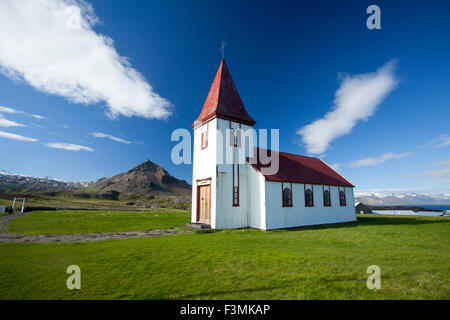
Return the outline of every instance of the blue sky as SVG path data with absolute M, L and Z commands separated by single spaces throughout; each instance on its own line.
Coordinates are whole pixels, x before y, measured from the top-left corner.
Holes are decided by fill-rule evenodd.
M 147 158 L 161 165 L 178 178 L 191 180 L 192 166 L 172 164 L 170 153 L 175 143 L 170 141 L 170 134 L 177 128 L 189 128 L 200 112 L 221 58 L 218 49 L 222 40 L 226 41 L 225 58 L 247 111 L 257 122 L 256 128 L 280 128 L 280 150 L 292 153 L 321 156 L 327 163 L 333 165 L 360 190 L 414 191 L 424 193 L 450 192 L 450 41 L 449 3 L 445 1 L 428 3 L 421 1 L 288 1 L 283 3 L 252 1 L 112 1 L 66 2 L 84 5 L 83 31 L 75 34 L 60 29 L 61 20 L 27 18 L 26 10 L 13 2 L 4 1 L 0 10 L 0 38 L 5 39 L 0 46 L 0 107 L 0 147 L 2 151 L 0 169 L 22 174 L 89 181 L 127 171 Z M 331 140 L 320 154 L 314 154 L 298 132 L 338 107 L 334 102 L 336 93 L 347 80 L 376 76 L 376 71 L 389 62 L 393 64 L 388 76 L 396 83 L 386 90 L 380 102 L 368 107 L 371 111 L 369 116 L 356 119 L 349 132 Z M 40 3 L 30 0 L 35 12 L 64 14 L 67 6 L 60 0 L 47 0 Z M 366 7 L 375 3 L 381 8 L 381 30 L 369 30 L 366 26 Z M 15 135 L 38 141 L 21 141 Z

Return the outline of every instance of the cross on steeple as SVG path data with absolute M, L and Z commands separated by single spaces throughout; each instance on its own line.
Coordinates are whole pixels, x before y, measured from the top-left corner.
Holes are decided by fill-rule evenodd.
M 219 50 L 220 51 L 222 51 L 222 59 L 224 59 L 224 51 L 226 45 L 227 45 L 226 41 L 225 44 L 223 40 L 222 43 L 222 44 Z

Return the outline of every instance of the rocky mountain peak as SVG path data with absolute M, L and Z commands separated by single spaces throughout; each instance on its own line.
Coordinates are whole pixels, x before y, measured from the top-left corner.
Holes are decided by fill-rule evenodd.
M 87 188 L 90 192 L 101 193 L 116 191 L 122 193 L 135 193 L 144 194 L 159 193 L 189 196 L 191 187 L 186 181 L 177 179 L 175 178 L 163 168 L 157 164 L 148 159 L 127 172 L 108 178 L 99 180 Z

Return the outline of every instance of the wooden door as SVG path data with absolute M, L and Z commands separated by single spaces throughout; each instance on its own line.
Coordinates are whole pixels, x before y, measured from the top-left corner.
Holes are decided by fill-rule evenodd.
M 198 217 L 199 222 L 202 223 L 210 224 L 210 208 L 211 210 L 210 203 L 210 185 L 206 185 L 204 186 L 200 186 L 198 190 L 199 194 Z

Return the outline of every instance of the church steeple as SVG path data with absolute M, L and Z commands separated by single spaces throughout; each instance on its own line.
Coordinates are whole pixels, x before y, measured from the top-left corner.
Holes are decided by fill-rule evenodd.
M 243 104 L 224 59 L 222 60 L 201 112 L 199 116 L 192 126 L 194 128 L 211 119 L 216 117 L 219 118 L 233 121 L 252 126 L 257 122 L 248 115 Z

